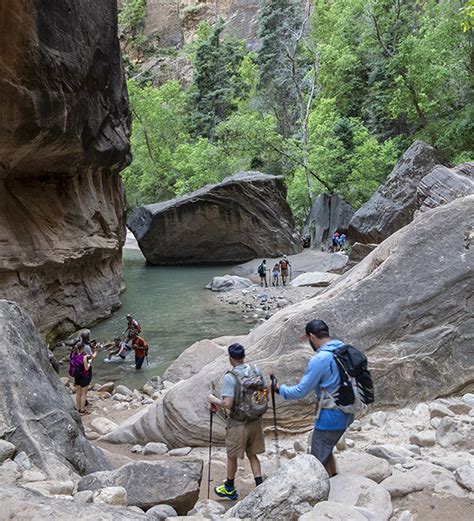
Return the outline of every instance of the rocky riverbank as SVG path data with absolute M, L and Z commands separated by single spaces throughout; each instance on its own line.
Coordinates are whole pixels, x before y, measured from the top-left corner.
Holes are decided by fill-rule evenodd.
M 238 503 L 219 499 L 207 501 L 208 448 L 183 446 L 174 449 L 161 442 L 114 444 L 107 442 L 107 434 L 113 431 L 117 423 L 145 410 L 171 390 L 177 384 L 155 377 L 139 390 L 109 383 L 95 385 L 90 393 L 91 415 L 83 417 L 86 436 L 109 459 L 115 470 L 98 472 L 85 478 L 72 474 L 69 480 L 59 481 L 50 479 L 11 443 L 0 441 L 1 504 L 11 509 L 16 501 L 22 501 L 32 519 L 38 519 L 39 505 L 60 510 L 68 499 L 73 502 L 66 506 L 65 514 L 74 503 L 82 519 L 91 519 L 100 511 L 104 519 L 165 519 L 189 513 L 187 519 L 287 519 L 297 521 L 339 519 L 343 520 L 442 521 L 449 515 L 455 515 L 458 521 L 471 521 L 474 511 L 474 395 L 469 393 L 455 397 L 419 403 L 413 406 L 370 411 L 353 423 L 337 447 L 338 476 L 328 481 L 323 470 L 313 458 L 306 459 L 312 422 L 298 434 L 288 434 L 284 429 L 279 432 L 279 444 L 275 442 L 273 428 L 266 428 L 266 453 L 261 457 L 265 480 L 261 487 L 255 489 L 247 461 L 240 463 L 236 481 L 241 497 Z M 213 446 L 211 471 L 213 487 L 225 479 L 225 449 L 221 446 Z M 148 482 L 158 479 L 159 486 L 139 487 L 126 477 L 133 474 Z M 173 473 L 173 487 L 168 487 L 158 476 L 166 475 L 167 470 Z M 301 474 L 302 470 L 313 474 L 311 492 L 307 494 L 308 474 Z M 62 380 L 71 394 L 73 389 L 69 379 Z M 281 487 L 288 479 L 292 479 L 292 487 Z M 178 466 L 182 476 L 176 484 Z

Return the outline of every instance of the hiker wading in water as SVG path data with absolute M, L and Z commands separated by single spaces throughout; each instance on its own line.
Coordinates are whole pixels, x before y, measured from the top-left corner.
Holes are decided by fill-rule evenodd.
M 299 383 L 293 386 L 279 385 L 275 382 L 275 391 L 281 395 L 285 400 L 293 400 L 303 398 L 311 392 L 315 392 L 319 402 L 318 411 L 316 415 L 311 447 L 311 452 L 324 466 L 330 478 L 337 474 L 335 459 L 332 452 L 337 443 L 353 420 L 354 416 L 339 409 L 325 400 L 326 395 L 337 392 L 341 381 L 336 361 L 332 352 L 345 344 L 341 341 L 330 338 L 329 331 L 327 324 L 321 320 L 313 320 L 306 324 L 305 334 L 303 338 L 307 339 L 315 354 L 310 360 L 305 373 Z
M 92 379 L 92 369 L 91 364 L 97 355 L 97 351 L 90 355 L 86 354 L 84 344 L 79 342 L 76 345 L 72 351 L 70 357 L 70 363 L 69 374 L 73 377 L 76 388 L 76 407 L 80 414 L 88 414 L 85 408 L 88 389 Z
M 131 339 L 132 345 L 131 345 L 135 352 L 135 369 L 140 370 L 146 357 L 148 353 L 148 345 L 146 341 L 135 332 L 133 332 Z
M 238 498 L 238 493 L 234 482 L 238 464 L 238 459 L 243 459 L 245 453 L 249 460 L 257 487 L 262 483 L 260 462 L 257 455 L 264 453 L 265 447 L 261 416 L 268 406 L 265 380 L 261 372 L 257 367 L 245 363 L 245 351 L 243 346 L 236 343 L 228 347 L 229 361 L 233 369 L 225 374 L 221 391 L 221 400 L 212 394 L 208 395 L 208 402 L 230 411 L 226 428 L 227 478 L 224 484 L 215 488 L 215 492 L 218 496 L 234 500 Z

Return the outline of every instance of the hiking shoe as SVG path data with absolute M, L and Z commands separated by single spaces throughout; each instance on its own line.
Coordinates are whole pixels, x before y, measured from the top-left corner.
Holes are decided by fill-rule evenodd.
M 232 489 L 228 489 L 225 484 L 221 484 L 223 485 L 214 488 L 214 491 L 217 496 L 226 498 L 232 500 L 236 500 L 238 497 L 238 493 L 236 488 L 234 486 Z

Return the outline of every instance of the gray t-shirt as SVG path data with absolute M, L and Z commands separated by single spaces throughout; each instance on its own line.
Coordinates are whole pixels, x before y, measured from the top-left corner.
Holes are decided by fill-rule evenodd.
M 235 395 L 237 386 L 237 382 L 236 377 L 232 374 L 226 373 L 223 379 L 223 383 L 221 389 L 221 397 L 231 397 L 235 399 Z M 250 364 L 243 364 L 237 366 L 233 368 L 233 371 L 238 373 L 241 376 L 249 376 L 251 373 L 251 369 Z M 227 419 L 227 427 L 240 424 L 245 423 L 234 419 L 229 416 Z M 263 376 L 261 371 L 258 367 L 254 366 L 256 374 Z
M 224 376 L 223 383 L 221 389 L 221 397 L 231 397 L 235 398 L 235 394 L 237 386 L 236 378 L 233 374 L 227 373 Z M 250 364 L 244 364 L 233 367 L 233 371 L 237 373 L 241 376 L 250 376 L 251 372 Z M 262 375 L 261 371 L 258 367 L 254 366 L 257 374 Z

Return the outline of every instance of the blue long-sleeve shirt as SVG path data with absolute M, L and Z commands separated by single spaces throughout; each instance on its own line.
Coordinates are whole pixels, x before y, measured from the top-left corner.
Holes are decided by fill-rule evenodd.
M 314 356 L 310 359 L 305 373 L 299 383 L 293 386 L 289 386 L 282 384 L 279 389 L 280 395 L 286 400 L 294 400 L 303 398 L 313 391 L 319 399 L 321 397 L 322 389 L 326 389 L 330 393 L 334 392 L 339 388 L 340 382 L 339 372 L 332 351 L 345 344 L 338 340 L 331 340 L 316 351 Z M 333 409 L 322 409 L 318 418 L 315 422 L 315 429 L 322 430 L 345 430 L 353 420 L 353 415 L 345 413 L 339 409 L 335 408 Z

